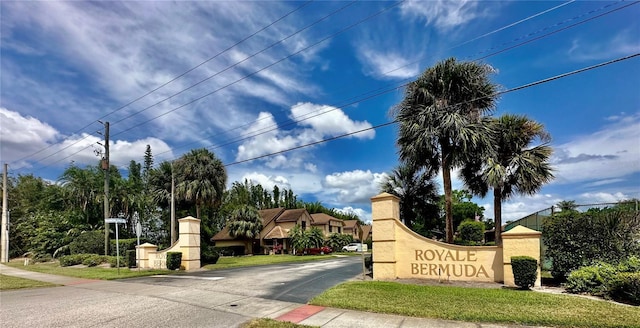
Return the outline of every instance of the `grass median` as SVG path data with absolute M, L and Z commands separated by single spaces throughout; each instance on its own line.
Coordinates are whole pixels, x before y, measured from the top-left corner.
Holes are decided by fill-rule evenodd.
M 447 286 L 421 286 L 389 282 L 347 282 L 332 288 L 311 300 L 310 304 L 332 307 L 409 316 L 475 322 L 500 323 L 565 327 L 639 327 L 640 308 L 566 295 L 556 295 L 537 292 L 505 289 L 471 288 Z
M 44 282 L 28 279 L 0 274 L 0 290 L 10 290 L 27 288 L 48 287 L 53 287 L 58 285 L 50 283 Z
M 93 267 L 61 267 L 57 262 L 47 263 L 38 263 L 25 266 L 20 262 L 11 262 L 5 264 L 18 269 L 22 269 L 36 272 L 87 279 L 111 280 L 146 276 L 162 274 L 171 274 L 177 271 L 161 270 L 141 270 L 125 268 L 120 268 L 119 274 L 117 268 Z

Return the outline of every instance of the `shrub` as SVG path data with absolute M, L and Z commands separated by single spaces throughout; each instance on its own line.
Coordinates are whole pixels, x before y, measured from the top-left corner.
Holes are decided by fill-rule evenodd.
M 175 270 L 180 268 L 182 257 L 182 253 L 180 252 L 167 252 L 166 261 L 167 269 L 171 270 Z
M 464 220 L 458 227 L 459 238 L 464 242 L 472 242 L 478 244 L 482 243 L 484 236 L 484 230 L 485 226 L 483 222 L 476 221 L 470 220 Z
M 137 245 L 137 238 L 131 238 L 129 239 L 120 239 L 118 240 L 119 248 L 119 252 L 122 256 L 122 254 L 126 254 L 126 251 L 130 250 L 134 250 Z M 115 239 L 111 239 L 110 242 L 110 255 L 112 256 L 116 256 L 117 252 Z
M 104 252 L 104 231 L 100 230 L 95 231 L 89 231 L 82 233 L 72 241 L 69 245 L 69 249 L 71 254 L 100 254 Z
M 551 258 L 553 263 L 551 272 L 554 278 L 563 280 L 574 270 L 598 261 L 614 263 L 630 255 L 638 255 L 640 250 L 640 244 L 635 241 L 635 236 L 640 230 L 640 221 L 637 213 L 623 212 L 613 209 L 605 209 L 601 210 L 591 209 L 584 213 L 573 211 L 563 211 L 546 220 L 543 224 L 544 237 L 543 242 L 547 246 L 546 255 Z
M 217 247 L 213 249 L 218 252 L 221 256 L 240 256 L 244 255 L 245 246 L 229 246 L 227 247 Z
M 209 246 L 205 244 L 201 244 L 201 253 L 200 257 L 201 263 L 202 265 L 209 264 L 213 264 L 217 263 L 218 259 L 219 259 L 220 255 L 214 248 Z
M 96 266 L 103 263 L 107 261 L 106 257 L 96 254 L 86 254 L 83 260 L 82 259 L 82 264 L 87 266 L 90 267 Z
M 618 273 L 615 266 L 605 263 L 599 263 L 595 265 L 583 267 L 577 270 L 572 271 L 567 278 L 567 282 L 563 285 L 568 292 L 573 293 L 585 293 L 602 296 L 606 294 L 608 289 L 608 286 L 616 275 Z
M 118 257 L 116 256 L 109 256 L 107 257 L 106 258 L 107 262 L 109 263 L 111 268 L 117 268 L 118 266 Z M 127 266 L 127 262 L 125 260 L 121 255 L 119 258 L 119 266 L 121 267 L 125 267 Z
M 531 257 L 527 256 L 511 256 L 511 264 L 514 277 L 515 284 L 521 288 L 526 289 L 534 285 L 537 278 L 537 260 Z
M 365 266 L 366 268 L 371 270 L 372 268 L 373 261 L 372 260 L 372 255 L 368 255 L 364 257 Z
M 136 255 L 136 250 L 127 250 L 125 254 L 126 254 L 126 259 L 127 265 L 129 268 L 133 268 L 137 266 Z
M 619 273 L 616 277 L 612 279 L 609 291 L 609 296 L 615 300 L 629 303 L 635 305 L 640 305 L 640 272 L 625 272 L 623 273 Z
M 630 256 L 630 257 L 622 261 L 618 264 L 617 269 L 620 272 L 640 272 L 640 257 L 634 256 Z
M 87 254 L 75 254 L 71 255 L 63 256 L 59 258 L 60 266 L 64 267 L 81 264 Z

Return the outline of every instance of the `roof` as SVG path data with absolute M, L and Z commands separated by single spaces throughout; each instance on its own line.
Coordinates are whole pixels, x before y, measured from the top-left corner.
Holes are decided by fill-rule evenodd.
M 359 221 L 357 220 L 345 220 L 344 223 L 344 228 L 347 229 L 354 229 L 356 225 L 357 225 Z
M 225 227 L 211 238 L 212 241 L 234 240 L 237 239 L 232 237 L 229 234 L 228 226 L 226 224 Z
M 274 226 L 264 237 L 264 239 L 281 239 L 288 238 L 288 230 L 284 229 L 283 229 L 279 226 Z
M 323 213 L 316 213 L 314 214 L 310 214 L 311 217 L 313 221 L 312 225 L 323 225 L 327 224 L 331 221 L 335 221 L 343 223 L 343 221 L 327 214 Z
M 372 231 L 372 226 L 370 225 L 362 225 L 363 234 L 363 238 L 366 240 L 368 238 Z
M 285 222 L 296 222 L 306 211 L 307 210 L 303 208 L 301 209 L 290 209 L 286 210 L 276 218 L 276 222 L 278 223 Z

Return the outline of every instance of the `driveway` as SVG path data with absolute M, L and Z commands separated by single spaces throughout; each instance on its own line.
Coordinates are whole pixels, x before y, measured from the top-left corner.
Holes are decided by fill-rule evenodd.
M 124 280 L 120 282 L 127 282 L 187 288 L 227 293 L 297 303 L 306 303 L 312 298 L 327 289 L 345 281 L 349 280 L 362 273 L 362 258 L 358 256 L 347 256 L 326 260 L 297 263 L 291 263 L 198 272 L 168 276 L 136 278 Z

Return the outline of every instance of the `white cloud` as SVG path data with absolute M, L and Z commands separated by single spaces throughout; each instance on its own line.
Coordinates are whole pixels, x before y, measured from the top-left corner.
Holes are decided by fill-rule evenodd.
M 588 40 L 578 39 L 574 39 L 570 48 L 567 52 L 572 59 L 578 61 L 591 61 L 611 59 L 640 52 L 640 41 L 637 36 L 637 32 L 626 30 L 618 34 L 614 37 L 609 39 L 605 42 L 594 43 Z
M 389 176 L 385 173 L 374 173 L 369 170 L 352 170 L 354 171 L 338 172 L 325 176 L 323 185 L 326 189 L 322 191 L 326 196 L 333 199 L 329 203 L 344 204 L 365 204 L 370 203 L 370 198 L 378 194 L 380 184 Z
M 0 106 L 0 162 L 12 162 L 35 153 L 48 146 L 50 142 L 53 142 L 59 134 L 57 130 L 36 118 L 29 116 L 23 116 L 18 113 Z M 15 163 L 20 167 L 25 163 Z
M 402 79 L 411 78 L 417 76 L 420 72 L 419 62 L 408 58 L 394 52 L 383 51 L 378 51 L 372 48 L 361 47 L 359 53 L 362 61 L 365 67 L 365 74 L 379 78 L 385 78 L 383 77 Z
M 578 136 L 571 142 L 556 146 L 553 161 L 556 179 L 554 183 L 560 184 L 587 181 L 598 181 L 621 178 L 640 171 L 640 113 L 623 116 L 590 135 Z
M 295 120 L 304 120 L 298 123 L 300 126 L 309 126 L 320 136 L 334 136 L 349 133 L 373 127 L 370 123 L 365 121 L 355 121 L 350 119 L 342 110 L 332 106 L 308 103 L 298 103 L 291 107 L 291 118 Z M 362 139 L 371 139 L 375 137 L 375 130 L 370 130 L 352 135 L 352 137 Z
M 252 182 L 256 184 L 260 184 L 264 188 L 271 191 L 276 184 L 281 189 L 291 189 L 292 186 L 286 178 L 280 175 L 275 176 L 267 175 L 262 174 L 257 172 L 251 172 L 253 173 L 244 174 L 239 181 L 244 181 L 245 179 Z
M 599 192 L 593 193 L 583 193 L 578 196 L 577 201 L 578 204 L 588 204 L 605 203 L 609 203 L 618 202 L 623 200 L 627 200 L 633 198 L 628 195 L 624 194 L 620 192 L 613 193 Z
M 476 1 L 466 0 L 453 1 L 445 0 L 415 1 L 412 0 L 404 2 L 401 6 L 402 15 L 415 17 L 426 20 L 426 24 L 431 24 L 442 30 L 447 30 L 454 27 L 462 25 L 483 15 L 479 9 L 480 2 Z
M 357 215 L 363 221 L 368 224 L 371 224 L 372 220 L 372 216 L 371 212 L 361 208 L 356 208 L 349 206 L 347 206 L 342 208 L 336 209 L 336 210 L 345 214 L 353 213 Z

